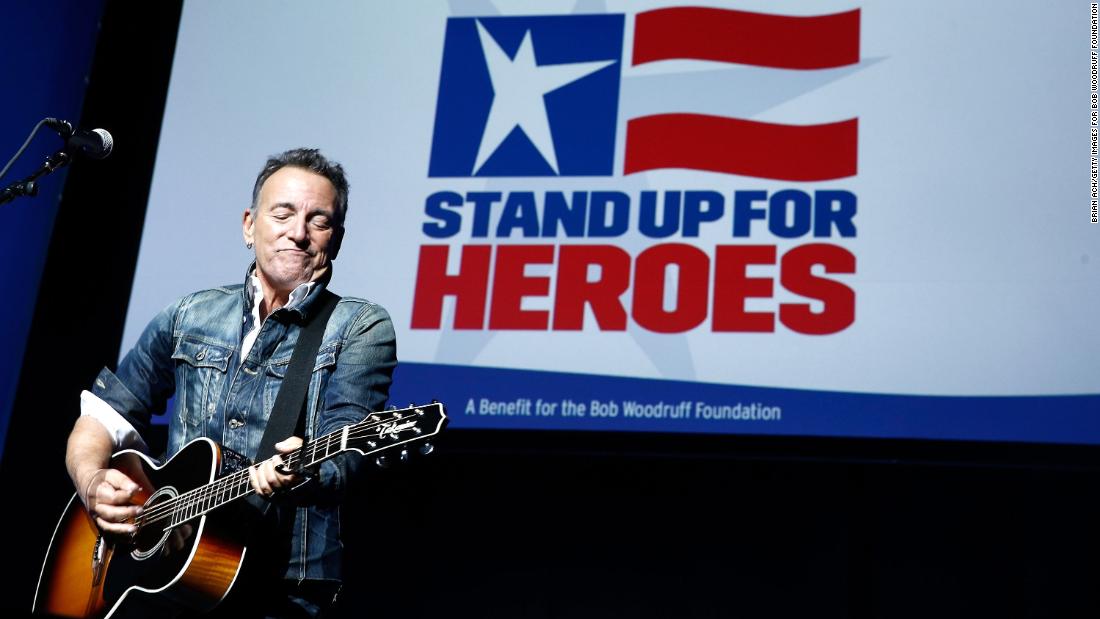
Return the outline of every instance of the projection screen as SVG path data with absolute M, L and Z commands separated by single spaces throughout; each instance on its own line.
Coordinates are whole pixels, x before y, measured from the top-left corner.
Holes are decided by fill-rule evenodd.
M 250 260 L 239 225 L 264 158 L 294 146 L 315 146 L 347 167 L 352 187 L 345 239 L 331 285 L 338 294 L 366 297 L 388 308 L 397 331 L 399 364 L 392 393 L 394 404 L 441 399 L 457 428 L 552 429 L 1100 443 L 1100 227 L 1097 223 L 1097 16 L 1087 3 L 940 2 L 643 2 L 185 3 L 122 352 L 157 311 L 189 291 L 243 281 Z

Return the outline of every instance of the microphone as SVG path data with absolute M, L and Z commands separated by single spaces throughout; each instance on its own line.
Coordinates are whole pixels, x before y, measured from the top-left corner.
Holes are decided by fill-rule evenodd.
M 113 138 L 109 132 L 103 129 L 83 130 L 75 130 L 69 122 L 53 118 L 48 118 L 43 122 L 60 135 L 66 142 L 65 151 L 70 154 L 83 156 L 95 159 L 103 159 L 110 155 L 113 149 Z

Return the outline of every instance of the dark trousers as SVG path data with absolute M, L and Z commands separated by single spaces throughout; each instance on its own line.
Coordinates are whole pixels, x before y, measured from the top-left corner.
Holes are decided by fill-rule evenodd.
M 323 617 L 332 610 L 341 586 L 339 582 L 324 580 L 306 580 L 300 581 L 277 579 L 266 583 L 252 582 L 237 583 L 223 602 L 205 617 L 216 617 L 228 619 L 309 618 Z

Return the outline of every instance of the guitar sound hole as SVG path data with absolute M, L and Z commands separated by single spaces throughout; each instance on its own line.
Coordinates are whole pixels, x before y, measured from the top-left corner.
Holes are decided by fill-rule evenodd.
M 135 535 L 132 541 L 133 548 L 131 554 L 135 559 L 142 560 L 154 555 L 160 551 L 169 552 L 182 548 L 190 536 L 192 529 L 189 525 L 184 525 L 168 528 L 171 523 L 170 513 L 164 508 L 158 510 L 158 506 L 176 497 L 178 493 L 173 487 L 162 487 L 144 505 L 143 513 L 145 522 Z

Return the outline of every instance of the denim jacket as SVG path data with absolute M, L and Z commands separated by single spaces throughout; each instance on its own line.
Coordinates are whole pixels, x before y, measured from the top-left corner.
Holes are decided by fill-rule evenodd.
M 326 282 L 321 280 L 295 308 L 280 308 L 267 317 L 247 357 L 241 361 L 242 324 L 246 324 L 253 300 L 249 285 L 238 285 L 209 289 L 186 296 L 157 314 L 113 373 L 105 367 L 94 382 L 93 393 L 111 405 L 143 435 L 153 414 L 162 412 L 171 397 L 168 449 L 169 458 L 193 439 L 204 436 L 250 458 L 254 458 L 300 331 L 301 320 L 309 314 Z M 361 299 L 343 297 L 337 305 L 323 334 L 306 397 L 306 437 L 322 436 L 355 422 L 384 407 L 396 361 L 395 336 L 390 318 L 383 307 Z M 341 579 L 341 546 L 338 503 L 360 464 L 360 457 L 346 453 L 322 464 L 318 475 L 293 493 L 281 509 L 294 511 L 289 543 L 279 552 L 287 559 L 286 579 Z

